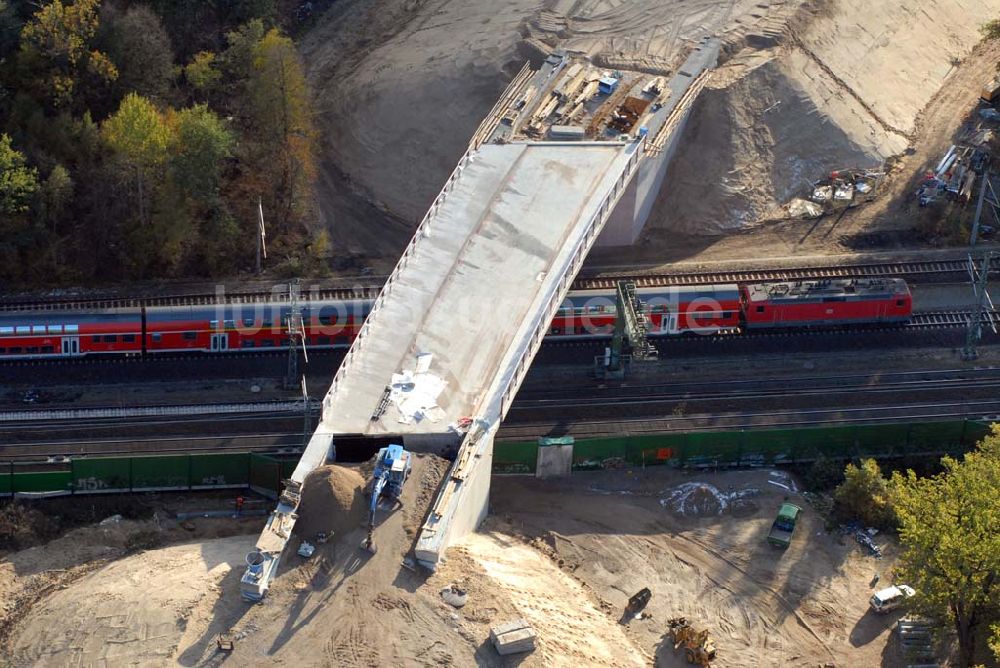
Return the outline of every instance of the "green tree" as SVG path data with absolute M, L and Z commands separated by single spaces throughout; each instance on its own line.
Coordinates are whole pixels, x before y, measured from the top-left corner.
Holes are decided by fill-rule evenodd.
M 53 235 L 57 235 L 57 224 L 65 213 L 73 194 L 74 184 L 67 169 L 60 164 L 56 164 L 44 182 L 39 192 L 39 212 L 41 220 L 51 231 Z
M 980 626 L 989 621 L 987 617 L 1000 600 L 1000 494 L 1000 429 L 994 426 L 994 431 L 960 461 L 947 456 L 941 460 L 945 471 L 933 477 L 919 478 L 911 471 L 893 476 L 894 501 L 900 524 L 900 540 L 903 548 L 898 573 L 918 590 L 919 604 L 929 612 L 950 620 L 957 634 L 961 666 L 973 665 Z
M 70 106 L 79 83 L 86 73 L 98 81 L 105 82 L 114 81 L 118 75 L 116 67 L 105 54 L 92 48 L 91 44 L 99 25 L 98 11 L 100 0 L 76 0 L 72 5 L 64 5 L 62 0 L 54 0 L 39 9 L 21 31 L 21 55 L 27 70 L 26 78 L 35 83 L 42 99 L 50 101 L 56 106 Z
M 264 23 L 260 20 L 251 20 L 225 35 L 227 46 L 219 58 L 219 64 L 230 91 L 235 95 L 241 95 L 245 90 L 248 83 L 254 72 L 255 51 L 266 33 Z
M 132 91 L 158 102 L 166 102 L 173 77 L 173 54 L 169 37 L 158 16 L 146 5 L 131 6 L 125 13 L 112 12 L 109 19 L 104 19 L 106 34 L 104 41 L 107 45 L 107 53 L 118 68 L 119 75 L 113 86 L 119 98 Z
M 269 25 L 273 25 L 277 13 L 275 0 L 231 0 L 227 18 L 226 19 L 229 24 L 242 24 L 248 21 L 257 19 Z
M 168 149 L 173 139 L 172 131 L 163 116 L 149 100 L 133 93 L 125 96 L 117 112 L 104 121 L 101 128 L 103 140 L 132 175 L 139 224 L 148 222 L 149 199 L 152 195 L 151 184 L 161 175 L 168 156 Z
M 222 78 L 222 72 L 216 67 L 216 54 L 209 51 L 203 51 L 196 54 L 188 65 L 184 66 L 184 76 L 193 89 L 207 96 L 216 90 Z
M 16 9 L 11 3 L 6 0 L 0 0 L 0 63 L 16 49 L 22 27 L 22 23 Z
M 218 194 L 221 164 L 232 155 L 235 139 L 218 116 L 204 105 L 196 105 L 172 114 L 172 121 L 175 129 L 172 148 L 172 171 L 176 182 L 187 194 L 204 201 Z
M 272 207 L 277 216 L 277 228 L 287 231 L 289 223 L 303 214 L 311 203 L 312 189 L 316 175 L 314 115 L 309 88 L 297 53 L 291 40 L 273 28 L 254 47 L 253 72 L 249 84 L 250 118 L 251 135 L 256 144 L 254 167 L 267 177 Z
M 13 148 L 10 136 L 5 134 L 0 134 L 0 216 L 11 217 L 26 213 L 29 208 L 31 200 L 38 188 L 37 170 L 32 167 L 27 166 L 24 155 Z
M 993 653 L 996 660 L 1000 662 L 1000 623 L 992 625 L 991 629 L 992 635 L 989 641 L 990 648 Z
M 883 529 L 892 528 L 896 525 L 889 480 L 884 478 L 877 462 L 873 459 L 863 459 L 858 467 L 849 462 L 844 471 L 844 480 L 834 491 L 835 512 L 843 519 L 858 519 L 867 526 L 872 526 Z

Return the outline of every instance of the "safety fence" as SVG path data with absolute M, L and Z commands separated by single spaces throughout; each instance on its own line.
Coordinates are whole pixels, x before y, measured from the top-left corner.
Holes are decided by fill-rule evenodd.
M 228 453 L 224 454 L 188 454 L 153 456 L 79 458 L 66 461 L 29 463 L 12 462 L 0 465 L 0 496 L 31 496 L 201 490 L 236 488 L 251 488 L 265 495 L 277 498 L 283 480 L 289 477 L 298 460 L 298 455 L 271 455 L 255 453 Z
M 811 462 L 822 456 L 831 459 L 849 459 L 859 457 L 895 458 L 917 455 L 931 455 L 963 452 L 989 433 L 990 425 L 980 421 L 953 421 L 762 430 L 679 433 L 582 439 L 574 440 L 572 470 L 589 470 L 651 465 L 665 465 L 677 467 L 757 466 Z M 534 441 L 497 441 L 494 447 L 492 471 L 496 474 L 534 474 L 540 445 Z

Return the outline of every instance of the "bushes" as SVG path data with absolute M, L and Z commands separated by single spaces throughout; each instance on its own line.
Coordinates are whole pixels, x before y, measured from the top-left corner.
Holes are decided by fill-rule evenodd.
M 12 501 L 0 507 L 0 549 L 7 549 L 16 550 L 25 548 L 54 533 L 57 527 L 57 523 L 43 513 L 16 501 Z
M 862 459 L 859 467 L 850 462 L 844 470 L 844 481 L 834 490 L 834 515 L 842 521 L 859 520 L 865 525 L 882 529 L 894 529 L 897 521 L 892 499 L 892 493 L 890 481 L 884 477 L 877 462 L 873 459 Z

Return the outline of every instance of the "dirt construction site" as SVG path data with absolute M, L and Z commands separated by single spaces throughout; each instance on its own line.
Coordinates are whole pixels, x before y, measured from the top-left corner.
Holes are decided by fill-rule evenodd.
M 491 515 L 481 530 L 451 548 L 447 562 L 432 576 L 404 564 L 426 508 L 448 466 L 445 460 L 423 455 L 417 459 L 399 509 L 379 515 L 376 555 L 363 551 L 367 465 L 325 466 L 311 476 L 297 532 L 308 539 L 321 530 L 332 537 L 308 559 L 290 553 L 267 600 L 254 606 L 239 598 L 239 582 L 250 535 L 208 538 L 130 554 L 122 548 L 122 533 L 160 531 L 168 542 L 184 534 L 171 519 L 85 527 L 46 545 L 7 555 L 0 578 L 5 665 L 295 665 L 385 666 L 389 665 L 686 666 L 667 636 L 667 620 L 680 616 L 709 629 L 717 646 L 716 666 L 896 665 L 888 639 L 894 619 L 866 612 L 873 576 L 891 570 L 894 547 L 886 543 L 883 560 L 867 556 L 850 536 L 830 532 L 787 474 L 768 470 L 690 473 L 660 468 L 582 473 L 557 482 L 520 476 L 495 479 Z M 536 648 L 531 654 L 502 658 L 489 641 L 489 628 L 514 619 L 523 619 L 536 633 Z M 805 509 L 791 546 L 782 552 L 764 540 L 777 508 L 787 498 Z M 645 587 L 653 594 L 638 620 L 623 613 L 630 596 Z M 454 585 L 466 593 L 462 608 L 446 602 L 441 591 Z M 233 652 L 218 651 L 219 633 L 234 640 Z M 198 532 L 211 534 L 210 520 L 199 520 Z M 248 532 L 258 527 L 249 518 L 240 525 Z

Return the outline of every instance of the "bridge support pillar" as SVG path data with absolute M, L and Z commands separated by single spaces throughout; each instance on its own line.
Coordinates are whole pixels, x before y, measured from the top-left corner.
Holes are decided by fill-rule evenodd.
M 495 430 L 491 431 L 478 441 L 475 456 L 463 466 L 460 458 L 454 463 L 422 528 L 415 549 L 415 558 L 423 566 L 433 571 L 444 558 L 447 547 L 476 529 L 487 516 L 489 505 L 489 494 L 492 468 L 493 446 Z M 462 480 L 454 480 L 456 475 L 464 476 Z

